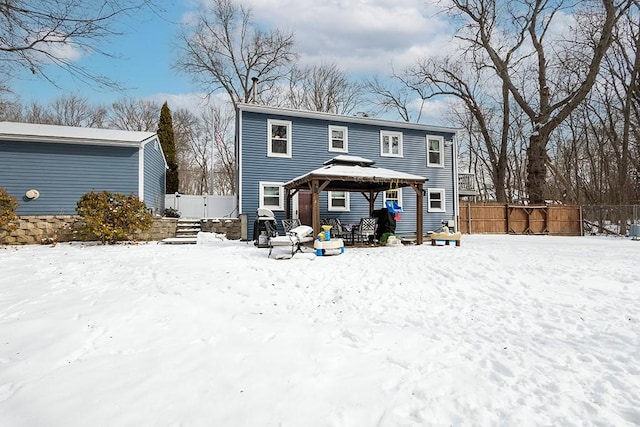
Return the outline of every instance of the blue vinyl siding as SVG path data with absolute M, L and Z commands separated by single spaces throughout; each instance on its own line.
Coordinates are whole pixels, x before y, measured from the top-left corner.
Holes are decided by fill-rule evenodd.
M 76 203 L 82 195 L 90 191 L 101 191 L 106 190 L 127 194 L 138 193 L 138 148 L 72 144 L 0 141 L 0 187 L 4 187 L 20 203 L 16 213 L 22 215 L 75 214 Z M 30 189 L 37 189 L 41 195 L 35 200 L 27 200 L 24 193 Z
M 259 182 L 264 181 L 284 183 L 323 166 L 324 162 L 341 153 L 330 152 L 328 148 L 328 125 L 334 125 L 348 127 L 348 155 L 365 157 L 374 161 L 376 166 L 427 177 L 424 188 L 445 188 L 446 213 L 428 213 L 427 197 L 424 197 L 424 231 L 437 229 L 443 219 L 451 219 L 455 216 L 453 147 L 445 147 L 445 168 L 426 167 L 426 135 L 441 135 L 446 140 L 451 140 L 455 134 L 417 129 L 407 129 L 400 123 L 376 125 L 366 123 L 347 123 L 317 118 L 299 117 L 241 110 L 241 137 L 242 157 L 241 197 L 242 211 L 249 216 L 249 236 L 252 236 L 253 221 L 259 205 Z M 292 158 L 267 157 L 267 119 L 292 121 Z M 368 203 L 362 194 L 355 192 L 350 193 L 350 212 L 328 212 L 327 191 L 320 194 L 320 209 L 322 217 L 339 217 L 343 222 L 354 223 L 368 214 Z M 398 234 L 415 233 L 416 194 L 409 186 L 402 190 L 404 212 L 396 228 Z M 381 157 L 380 152 L 380 130 L 403 132 L 403 157 Z M 383 208 L 383 194 L 376 199 L 376 209 Z M 275 214 L 279 224 L 285 213 L 277 210 Z
M 144 145 L 144 201 L 148 208 L 152 208 L 155 214 L 161 214 L 164 209 L 165 182 L 166 176 L 166 171 L 165 162 L 162 153 L 160 144 L 157 138 L 155 138 Z

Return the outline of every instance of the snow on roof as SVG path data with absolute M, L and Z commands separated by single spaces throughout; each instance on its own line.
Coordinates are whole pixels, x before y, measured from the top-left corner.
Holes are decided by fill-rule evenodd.
M 48 142 L 71 143 L 97 145 L 134 146 L 139 147 L 148 140 L 157 135 L 153 132 L 130 131 L 122 130 L 90 128 L 37 124 L 10 122 L 0 122 L 0 140 L 14 140 L 36 142 Z
M 390 180 L 426 181 L 425 177 L 406 173 L 389 169 L 372 166 L 363 166 L 359 164 L 332 163 L 328 164 L 331 161 L 327 161 L 323 167 L 311 171 L 305 174 L 295 178 L 285 184 L 286 185 L 303 179 L 315 175 L 331 177 L 343 177 L 362 178 Z M 369 162 L 373 161 L 359 157 L 357 158 Z M 339 157 L 357 157 L 355 156 L 336 156 Z
M 375 164 L 375 161 L 361 157 L 357 156 L 345 155 L 338 155 L 329 160 L 326 161 L 322 164 L 326 165 L 342 163 L 343 164 L 358 164 L 362 166 L 372 165 Z

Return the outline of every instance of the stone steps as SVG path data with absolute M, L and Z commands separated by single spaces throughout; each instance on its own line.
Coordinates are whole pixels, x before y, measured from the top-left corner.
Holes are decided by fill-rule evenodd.
M 176 236 L 172 238 L 163 239 L 161 243 L 172 244 L 197 244 L 197 236 L 201 229 L 201 224 L 199 220 L 178 220 L 177 225 L 176 232 Z

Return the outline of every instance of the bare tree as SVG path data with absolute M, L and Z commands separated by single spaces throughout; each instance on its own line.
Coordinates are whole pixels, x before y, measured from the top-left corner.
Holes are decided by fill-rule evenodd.
M 47 74 L 46 66 L 52 64 L 68 72 L 76 78 L 85 82 L 94 83 L 104 87 L 116 87 L 116 83 L 104 75 L 92 72 L 75 61 L 76 56 L 91 53 L 114 56 L 103 49 L 105 39 L 119 34 L 116 24 L 131 16 L 144 7 L 152 7 L 153 0 L 90 0 L 86 1 L 68 0 L 30 0 L 14 1 L 0 1 L 0 62 L 5 69 L 3 71 L 9 75 L 12 71 L 25 68 L 55 85 L 55 81 Z M 69 55 L 74 51 L 76 55 Z
M 506 187 L 508 160 L 509 132 L 511 125 L 510 99 L 509 92 L 504 83 L 500 89 L 496 99 L 491 97 L 490 91 L 491 86 L 490 79 L 483 72 L 486 68 L 485 64 L 477 62 L 477 58 L 464 62 L 447 57 L 419 61 L 417 66 L 408 72 L 408 76 L 404 81 L 409 81 L 412 87 L 424 87 L 421 91 L 423 100 L 436 96 L 449 96 L 454 97 L 461 101 L 469 112 L 471 121 L 470 128 L 479 138 L 482 142 L 484 155 L 480 158 L 486 159 L 486 165 L 490 173 L 494 188 L 496 200 L 500 202 L 507 202 Z
M 46 107 L 44 107 L 36 102 L 33 102 L 25 107 L 24 108 L 23 117 L 23 121 L 27 123 L 46 124 L 56 124 L 53 116 Z
M 126 130 L 156 132 L 158 127 L 158 116 L 161 106 L 154 102 L 147 100 L 136 100 L 128 98 L 122 99 L 113 103 L 107 120 L 107 125 L 112 128 Z
M 293 108 L 313 111 L 328 112 L 336 114 L 351 114 L 361 102 L 362 88 L 360 84 L 350 81 L 346 74 L 334 64 L 322 64 L 302 68 L 294 67 L 291 71 L 289 77 L 289 90 L 287 104 Z
M 235 193 L 235 179 L 234 122 L 234 110 L 223 106 L 213 106 L 210 110 L 198 116 L 185 109 L 180 109 L 174 113 L 174 130 L 180 177 L 180 191 L 189 194 L 201 194 L 205 193 L 226 195 Z
M 57 98 L 50 103 L 49 107 L 50 113 L 55 124 L 79 127 L 92 127 L 103 128 L 107 114 L 106 108 L 100 106 L 96 107 L 91 105 L 87 99 L 74 95 Z
M 239 102 L 248 102 L 252 95 L 253 76 L 259 80 L 258 94 L 268 91 L 277 83 L 283 81 L 295 56 L 292 51 L 294 43 L 292 34 L 278 30 L 264 31 L 252 22 L 251 10 L 235 4 L 233 0 L 213 0 L 210 7 L 204 6 L 199 10 L 190 26 L 186 26 L 179 38 L 180 55 L 175 65 L 176 69 L 190 75 L 194 81 L 210 93 L 223 89 L 227 93 L 234 106 Z
M 18 122 L 22 121 L 22 105 L 18 102 L 0 98 L 0 121 L 9 121 Z
M 613 42 L 603 60 L 600 77 L 583 103 L 568 117 L 566 125 L 559 127 L 556 138 L 552 140 L 551 148 L 559 170 L 557 184 L 561 188 L 556 190 L 570 193 L 578 203 L 599 203 L 624 205 L 640 199 L 640 187 L 636 172 L 640 166 L 639 135 L 640 117 L 640 94 L 638 84 L 640 69 L 640 2 L 636 1 L 614 30 Z
M 438 97 L 458 100 L 449 105 L 451 120 L 469 133 L 468 150 L 474 158 L 469 161 L 469 165 L 475 165 L 474 172 L 480 177 L 488 173 L 491 182 L 481 181 L 484 195 L 500 202 L 508 201 L 507 188 L 514 184 L 508 181 L 509 173 L 509 148 L 512 124 L 511 119 L 511 101 L 509 92 L 504 84 L 487 72 L 486 58 L 476 55 L 467 55 L 463 52 L 460 60 L 447 56 L 416 60 L 416 65 L 392 75 L 390 82 L 382 82 L 376 78 L 368 81 L 367 86 L 369 90 L 375 97 L 373 102 L 384 111 L 394 111 L 406 121 L 413 119 L 420 120 L 425 103 L 429 100 Z
M 640 133 L 640 15 L 640 1 L 636 0 L 633 4 L 633 11 L 624 17 L 624 21 L 615 35 L 613 47 L 605 59 L 604 67 L 618 84 L 619 90 L 614 90 L 615 98 L 612 106 L 620 108 L 621 126 L 612 127 L 619 138 L 612 138 L 615 144 L 613 148 L 617 159 L 617 182 L 616 203 L 621 204 L 626 204 L 630 202 L 630 197 L 634 192 L 632 186 L 632 172 L 640 170 L 640 159 L 639 155 L 640 141 L 636 138 Z M 634 128 L 636 136 L 633 140 Z M 635 162 L 635 168 L 631 167 Z M 636 155 L 634 160 L 634 150 Z
M 464 22 L 458 38 L 467 43 L 470 51 L 484 51 L 488 57 L 495 73 L 503 82 L 516 103 L 528 117 L 531 123 L 531 131 L 527 153 L 527 191 L 530 202 L 539 203 L 545 200 L 546 170 L 548 161 L 547 146 L 552 133 L 586 97 L 596 81 L 602 60 L 611 44 L 613 31 L 620 18 L 627 12 L 632 0 L 614 0 L 588 1 L 580 3 L 557 0 L 523 0 L 519 2 L 502 2 L 495 0 L 452 0 L 453 10 Z M 564 12 L 571 12 L 576 19 L 575 27 L 559 36 L 554 36 L 553 31 L 556 17 Z M 576 35 L 572 40 L 570 34 Z
M 424 93 L 422 85 L 417 85 L 409 82 L 406 76 L 392 72 L 390 80 L 384 79 L 374 76 L 367 80 L 364 85 L 364 90 L 369 93 L 373 97 L 368 101 L 375 106 L 377 110 L 382 113 L 386 113 L 391 111 L 398 115 L 403 121 L 410 122 L 419 122 L 422 114 L 422 108 L 428 97 L 428 94 Z M 417 97 L 421 104 L 417 111 L 417 115 L 414 116 L 415 109 L 410 106 Z
M 211 113 L 212 122 L 211 126 L 214 137 L 214 153 L 215 161 L 213 175 L 213 189 L 217 194 L 228 195 L 236 194 L 236 181 L 235 177 L 236 163 L 234 137 L 234 111 L 224 106 L 213 106 Z
M 176 154 L 178 165 L 178 173 L 180 177 L 179 192 L 187 194 L 201 194 L 209 189 L 203 190 L 201 185 L 199 185 L 199 175 L 196 163 L 193 158 L 192 143 L 198 139 L 194 136 L 198 133 L 197 129 L 200 125 L 198 117 L 188 110 L 180 108 L 172 113 L 173 119 L 174 139 L 176 150 Z
M 204 120 L 185 109 L 180 109 L 174 113 L 174 130 L 176 146 L 178 157 L 179 173 L 181 177 L 180 186 L 180 191 L 189 194 L 203 194 L 211 192 L 211 181 L 210 177 L 212 157 L 212 133 L 207 131 L 207 127 Z

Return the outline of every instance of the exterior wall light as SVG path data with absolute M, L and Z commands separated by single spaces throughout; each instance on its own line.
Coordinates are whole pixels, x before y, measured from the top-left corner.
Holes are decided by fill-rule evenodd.
M 28 199 L 33 200 L 37 199 L 39 196 L 40 195 L 38 190 L 34 189 L 30 189 L 25 193 L 25 197 Z

